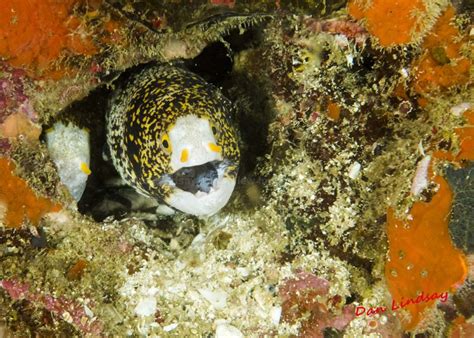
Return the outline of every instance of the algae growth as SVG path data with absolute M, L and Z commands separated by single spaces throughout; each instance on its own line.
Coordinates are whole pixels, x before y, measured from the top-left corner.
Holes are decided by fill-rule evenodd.
M 26 56 L 9 65 L 9 50 L 0 48 L 3 88 L 13 86 L 6 96 L 8 110 L 1 114 L 1 160 L 16 163 L 15 172 L 1 172 L 3 177 L 20 177 L 35 194 L 61 204 L 60 212 L 46 212 L 36 226 L 22 213 L 22 227 L 13 227 L 2 218 L 0 237 L 0 331 L 10 335 L 134 335 L 239 337 L 244 336 L 397 336 L 406 332 L 439 336 L 472 331 L 472 311 L 468 311 L 472 292 L 472 238 L 467 217 L 473 194 L 459 186 L 472 186 L 472 77 L 472 24 L 464 3 L 456 3 L 457 14 L 447 1 L 414 1 L 417 11 L 426 11 L 430 21 L 420 28 L 401 16 L 397 22 L 407 26 L 407 42 L 392 41 L 385 29 L 373 30 L 373 16 L 393 20 L 378 2 L 350 1 L 348 8 L 344 2 L 281 2 L 216 1 L 187 3 L 107 1 L 84 2 L 68 1 L 68 15 L 81 23 L 67 34 L 79 34 L 74 46 L 67 37 L 63 53 L 48 64 L 29 63 Z M 222 89 L 236 107 L 235 120 L 240 139 L 242 162 L 236 189 L 228 205 L 213 217 L 199 218 L 181 214 L 165 217 L 154 214 L 149 203 L 122 187 L 106 184 L 118 174 L 102 156 L 105 133 L 103 116 L 120 77 L 151 61 L 179 63 Z M 77 204 L 62 183 L 42 137 L 25 138 L 21 127 L 6 134 L 6 119 L 13 116 L 11 107 L 29 103 L 36 114 L 22 113 L 45 132 L 57 120 L 73 122 L 88 131 L 91 144 L 91 171 L 83 198 Z M 390 236 L 389 227 L 400 222 L 399 232 L 420 227 L 423 218 L 435 217 L 454 203 L 451 223 L 440 229 L 454 237 L 440 242 L 454 274 L 433 278 L 432 272 L 443 272 L 447 267 L 437 265 L 439 234 L 434 227 L 404 243 Z M 449 300 L 417 304 L 395 311 L 387 309 L 396 297 L 415 298 L 421 292 L 450 292 Z M 439 78 L 428 87 L 425 81 L 428 75 Z M 417 256 L 421 241 L 427 241 L 426 250 Z M 441 184 L 443 176 L 453 183 L 451 189 Z M 380 312 L 374 315 L 360 314 L 362 308 Z M 18 82 L 24 83 L 26 93 L 19 94 Z M 20 0 L 16 20 L 23 20 Z M 427 211 L 420 216 L 413 211 L 421 206 Z M 0 197 L 2 216 L 8 206 Z M 457 82 L 445 81 L 454 71 Z M 15 67 L 25 71 L 18 81 Z M 407 279 L 402 278 L 401 268 L 408 269 Z M 24 196 L 12 196 L 19 204 Z M 431 33 L 439 37 L 434 44 Z M 443 204 L 433 204 L 442 197 Z

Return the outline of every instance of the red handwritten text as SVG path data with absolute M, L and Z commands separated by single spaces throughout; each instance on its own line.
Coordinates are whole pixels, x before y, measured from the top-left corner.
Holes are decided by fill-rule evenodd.
M 443 303 L 447 301 L 448 297 L 448 292 L 437 293 L 435 292 L 431 294 L 426 294 L 422 291 L 418 296 L 414 298 L 402 299 L 398 302 L 394 299 L 392 300 L 391 309 L 392 311 L 396 311 L 400 309 L 404 308 L 412 304 L 416 304 L 430 302 L 438 299 Z M 371 307 L 357 306 L 355 310 L 355 315 L 360 316 L 364 314 L 367 316 L 370 316 L 383 313 L 387 311 L 387 307 L 383 306 Z

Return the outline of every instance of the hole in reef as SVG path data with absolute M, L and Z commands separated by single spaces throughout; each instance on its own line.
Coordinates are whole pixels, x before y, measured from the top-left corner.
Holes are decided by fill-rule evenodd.
M 247 76 L 244 71 L 238 72 L 233 71 L 233 54 L 255 45 L 259 33 L 251 30 L 243 34 L 233 30 L 226 38 L 224 42 L 218 42 L 210 44 L 195 59 L 183 61 L 177 66 L 183 66 L 203 77 L 207 81 L 220 88 L 227 97 L 236 104 L 236 113 L 234 117 L 235 126 L 242 139 L 241 150 L 241 163 L 239 175 L 239 181 L 244 177 L 251 177 L 258 158 L 267 152 L 266 138 L 272 110 L 268 100 L 263 90 L 263 86 Z M 103 221 L 108 215 L 118 219 L 128 216 L 132 213 L 138 216 L 151 215 L 156 211 L 156 202 L 149 204 L 150 200 L 138 194 L 130 187 L 120 183 L 120 177 L 110 161 L 104 160 L 103 153 L 106 144 L 105 123 L 105 116 L 113 90 L 103 86 L 94 90 L 85 98 L 72 104 L 59 114 L 57 120 L 70 121 L 78 126 L 89 129 L 91 155 L 90 164 L 91 173 L 88 178 L 85 190 L 78 204 L 79 212 L 90 216 L 97 221 Z M 118 83 L 123 82 L 128 76 L 148 65 L 138 65 L 127 70 L 117 79 Z M 154 218 L 150 218 L 150 222 L 154 223 Z M 44 127 L 45 131 L 52 124 Z
M 223 92 L 234 104 L 236 108 L 236 114 L 234 118 L 235 126 L 241 139 L 241 160 L 238 183 L 244 191 L 250 183 L 259 183 L 254 173 L 258 158 L 266 154 L 269 148 L 267 141 L 268 127 L 274 117 L 272 101 L 265 90 L 266 86 L 264 78 L 260 80 L 250 76 L 247 69 L 235 71 L 234 66 L 234 58 L 238 53 L 258 46 L 262 37 L 262 31 L 259 27 L 245 31 L 242 35 L 239 30 L 233 30 L 225 37 L 224 42 L 216 42 L 209 45 L 195 58 L 186 63 L 187 68 L 203 77 L 207 81 L 220 88 Z

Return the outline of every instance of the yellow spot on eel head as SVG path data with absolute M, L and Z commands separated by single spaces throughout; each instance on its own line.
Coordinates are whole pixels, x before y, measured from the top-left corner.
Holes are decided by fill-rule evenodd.
M 213 143 L 209 143 L 209 146 L 210 150 L 214 152 L 219 153 L 222 151 L 222 147 Z
M 81 162 L 81 171 L 85 173 L 86 175 L 90 175 L 91 173 L 91 171 L 87 164 L 85 162 Z
M 183 149 L 185 150 L 182 150 L 181 154 L 180 161 L 184 163 L 188 161 L 189 153 L 188 149 Z

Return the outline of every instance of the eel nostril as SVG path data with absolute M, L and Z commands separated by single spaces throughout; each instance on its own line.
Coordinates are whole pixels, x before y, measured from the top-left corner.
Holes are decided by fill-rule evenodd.
M 209 149 L 214 152 L 219 153 L 222 151 L 222 147 L 216 144 L 211 142 L 210 144 L 209 142 Z
M 181 153 L 180 160 L 183 163 L 187 162 L 189 157 L 189 153 L 188 149 L 183 149 Z

